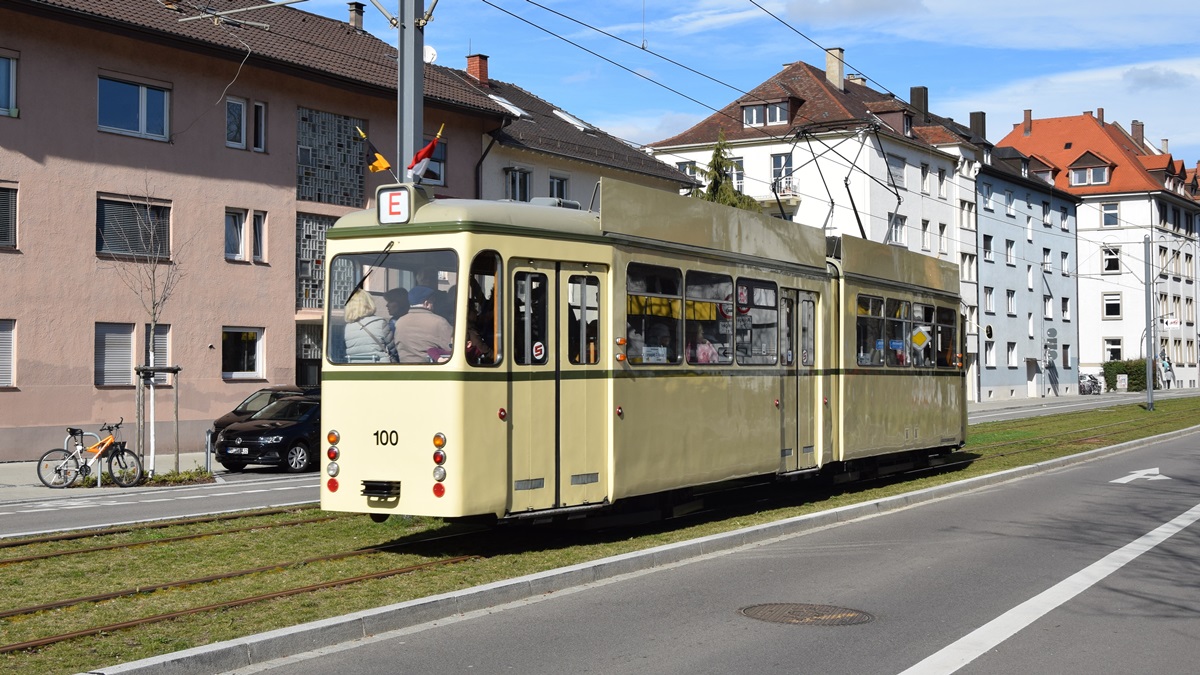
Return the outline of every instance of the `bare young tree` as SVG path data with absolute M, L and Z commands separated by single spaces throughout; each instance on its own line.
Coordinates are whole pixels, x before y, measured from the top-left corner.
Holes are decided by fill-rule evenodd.
M 106 267 L 113 269 L 121 280 L 138 299 L 147 317 L 146 345 L 142 355 L 145 367 L 168 365 L 153 363 L 159 323 L 165 309 L 185 273 L 181 260 L 192 239 L 177 241 L 172 247 L 170 221 L 171 208 L 168 202 L 155 199 L 148 180 L 144 196 L 127 195 L 124 200 L 97 200 L 97 252 Z M 143 455 L 144 413 L 145 388 L 153 384 L 138 376 L 136 404 L 137 424 L 136 442 L 139 453 Z M 147 475 L 153 476 L 154 445 L 152 441 Z M 178 415 L 176 406 L 176 469 L 178 469 Z

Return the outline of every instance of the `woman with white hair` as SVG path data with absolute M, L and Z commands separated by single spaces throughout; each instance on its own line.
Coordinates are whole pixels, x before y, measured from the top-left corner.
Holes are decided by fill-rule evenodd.
M 392 362 L 388 347 L 393 341 L 392 331 L 386 319 L 375 314 L 376 307 L 369 293 L 359 289 L 352 294 L 345 306 L 345 321 L 344 336 L 346 359 L 348 363 L 361 363 Z

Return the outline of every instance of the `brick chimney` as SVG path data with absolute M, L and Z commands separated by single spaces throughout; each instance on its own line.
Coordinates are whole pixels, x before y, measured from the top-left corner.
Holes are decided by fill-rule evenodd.
M 910 88 L 910 104 L 917 109 L 920 122 L 925 123 L 929 122 L 928 88 L 925 86 L 914 86 Z
M 975 111 L 970 113 L 970 129 L 973 135 L 986 140 L 986 113 L 982 111 Z
M 1097 119 L 1101 124 L 1105 124 L 1104 112 L 1104 108 L 1098 107 L 1096 111 L 1096 115 Z
M 1133 120 L 1131 124 L 1131 132 L 1136 146 L 1139 151 L 1144 151 L 1144 124 L 1137 120 Z
M 490 86 L 488 70 L 488 55 L 476 54 L 467 56 L 467 61 L 468 65 L 467 69 L 468 75 L 475 79 L 482 86 Z
M 1168 147 L 1168 139 L 1164 138 L 1161 143 L 1161 152 L 1164 154 L 1169 154 Z
M 1024 109 L 1023 126 L 1023 135 L 1027 137 L 1031 135 L 1032 127 L 1032 109 Z
M 844 61 L 844 48 L 831 48 L 827 50 L 826 61 L 826 77 L 828 82 L 834 86 L 837 90 L 842 91 L 844 87 L 844 70 L 845 66 Z
M 348 22 L 354 29 L 363 30 L 364 14 L 364 5 L 359 2 L 348 2 L 349 12 L 349 18 Z

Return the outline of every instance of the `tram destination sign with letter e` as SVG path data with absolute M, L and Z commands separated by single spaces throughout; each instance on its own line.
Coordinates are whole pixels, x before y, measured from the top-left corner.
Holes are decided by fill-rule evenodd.
M 377 190 L 376 199 L 379 224 L 404 224 L 410 221 L 414 206 L 413 190 L 411 186 L 397 185 L 382 186 Z

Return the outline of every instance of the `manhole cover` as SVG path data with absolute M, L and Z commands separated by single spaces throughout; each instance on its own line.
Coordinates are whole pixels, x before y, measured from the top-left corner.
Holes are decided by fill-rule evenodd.
M 828 626 L 837 626 L 861 624 L 872 621 L 874 617 L 868 613 L 848 608 L 826 605 L 789 603 L 774 603 L 750 606 L 740 609 L 739 613 L 751 618 L 777 623 Z

